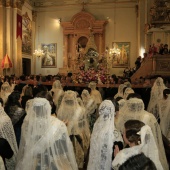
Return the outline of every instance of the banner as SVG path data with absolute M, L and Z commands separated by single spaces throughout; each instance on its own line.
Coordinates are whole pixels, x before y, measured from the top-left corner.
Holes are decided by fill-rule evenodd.
M 19 35 L 22 40 L 22 16 L 18 14 L 17 15 L 17 37 L 16 37 L 17 39 Z

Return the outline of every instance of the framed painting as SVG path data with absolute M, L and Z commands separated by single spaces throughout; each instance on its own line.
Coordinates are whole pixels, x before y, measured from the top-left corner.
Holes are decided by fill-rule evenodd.
M 32 23 L 29 17 L 27 12 L 23 15 L 22 16 L 22 53 L 24 53 L 28 55 L 32 55 Z
M 42 57 L 41 62 L 41 67 L 44 68 L 55 68 L 57 65 L 57 43 L 52 43 L 48 44 L 41 44 L 41 49 L 43 50 L 44 54 Z
M 130 50 L 130 42 L 113 42 L 112 44 L 112 48 L 110 52 L 112 60 L 112 68 L 117 67 L 127 67 L 129 66 Z

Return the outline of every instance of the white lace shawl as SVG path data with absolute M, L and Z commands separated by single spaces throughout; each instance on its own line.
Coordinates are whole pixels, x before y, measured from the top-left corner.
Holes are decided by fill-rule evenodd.
M 146 125 L 142 127 L 140 132 L 139 133 L 141 137 L 141 143 L 140 145 L 132 146 L 134 147 L 124 149 L 119 152 L 116 156 L 112 163 L 112 167 L 114 170 L 118 170 L 119 166 L 121 165 L 127 160 L 131 157 L 138 154 L 142 153 L 142 152 L 153 161 L 155 165 L 158 170 L 163 170 L 163 168 L 160 162 L 158 154 L 158 149 L 155 141 L 153 136 L 151 128 L 147 125 Z
M 162 98 L 163 100 L 163 91 L 166 87 L 164 83 L 162 78 L 160 77 L 158 77 L 155 81 L 151 90 L 150 99 L 147 109 L 147 111 L 151 113 L 152 113 L 157 119 L 159 115 L 158 110 L 157 104 Z
M 115 121 L 115 126 L 120 132 L 121 130 L 121 128 L 119 122 L 120 115 L 124 110 L 124 108 L 126 104 L 126 100 L 124 99 L 122 99 L 118 101 L 119 106 L 119 110 L 116 114 Z
M 121 114 L 120 113 L 119 119 L 117 123 L 121 129 L 120 129 L 123 134 L 124 127 L 124 123 L 129 120 L 139 120 L 146 124 L 147 125 L 151 127 L 152 131 L 154 137 L 159 150 L 159 157 L 163 167 L 165 168 L 163 169 L 168 169 L 168 165 L 167 162 L 165 152 L 163 145 L 162 136 L 159 124 L 157 122 L 156 118 L 150 113 L 144 110 L 144 104 L 142 100 L 140 99 L 134 98 L 130 98 L 132 99 L 127 100 L 126 104 L 124 108 L 124 112 L 123 110 Z
M 67 124 L 68 134 L 71 135 L 79 135 L 82 141 L 82 145 L 83 145 L 81 149 L 82 153 L 79 152 L 79 155 L 77 155 L 76 150 L 78 150 L 78 148 L 76 148 L 75 152 L 76 156 L 76 160 L 81 164 L 83 163 L 82 161 L 84 160 L 80 159 L 82 156 L 82 154 L 86 155 L 89 147 L 90 141 L 90 131 L 85 112 L 85 109 L 79 105 L 76 95 L 77 94 L 73 91 L 70 90 L 66 91 L 61 103 L 60 107 L 56 116 L 61 120 L 69 122 Z M 78 161 L 79 159 L 80 161 Z
M 57 115 L 58 119 L 68 122 L 67 128 L 68 130 L 69 135 L 73 135 L 80 134 L 82 129 L 78 127 L 80 126 L 79 125 L 83 120 L 84 119 L 83 110 L 80 106 L 77 99 L 76 94 L 74 91 L 69 90 L 67 91 L 66 91 L 64 95 L 59 109 Z
M 4 111 L 4 109 L 0 104 L 0 137 L 1 137 L 7 140 L 10 146 L 14 153 L 12 157 L 13 158 L 7 159 L 6 160 L 7 169 L 9 170 L 14 170 L 15 165 L 16 161 L 16 157 L 18 152 L 18 149 L 15 135 L 13 127 L 11 120 Z
M 12 91 L 11 92 L 11 87 L 8 82 L 4 82 L 1 87 L 1 97 L 3 101 L 4 106 L 7 101 L 8 97 L 11 93 Z
M 124 94 L 123 98 L 126 100 L 129 94 L 134 93 L 134 91 L 131 87 L 127 87 L 124 92 Z
M 120 84 L 118 88 L 118 92 L 117 93 L 114 97 L 116 99 L 118 97 L 122 97 L 123 99 L 123 89 L 128 86 L 124 85 L 126 84 Z
M 50 91 L 50 92 L 54 92 L 53 97 L 54 104 L 56 105 L 57 109 L 59 108 L 60 100 L 60 99 L 64 94 L 64 92 L 61 84 L 59 80 L 55 80 L 53 83 L 52 88 Z
M 43 169 L 72 170 L 78 170 L 77 165 L 74 154 L 72 144 L 68 135 L 67 129 L 64 123 L 59 120 L 51 115 L 51 107 L 49 103 L 50 102 L 43 98 L 35 98 L 31 100 L 27 106 L 27 115 L 24 120 L 22 127 L 21 141 L 19 149 L 17 160 L 16 170 L 32 170 L 37 169 L 41 170 Z
M 99 107 L 99 117 L 95 123 L 94 126 L 93 131 L 91 136 L 90 149 L 89 159 L 88 166 L 87 170 L 110 170 L 111 168 L 112 157 L 113 147 L 112 149 L 115 140 L 116 142 L 116 138 L 120 138 L 119 133 L 115 133 L 118 135 L 114 135 L 114 132 L 116 130 L 114 126 L 114 122 L 115 108 L 113 104 L 110 100 L 104 100 Z
M 94 82 L 90 82 L 88 87 L 91 89 L 91 93 L 90 94 L 93 99 L 94 99 L 97 104 L 100 104 L 102 102 L 102 98 L 101 94 L 96 88 L 96 83 Z
M 0 157 L 0 170 L 5 170 L 4 162 L 3 161 L 1 155 Z
M 160 126 L 161 130 L 165 137 L 167 137 L 170 141 L 170 115 L 169 117 L 170 109 L 170 95 L 168 95 L 168 97 L 165 101 L 165 99 L 161 101 L 159 105 L 160 111 L 159 110 L 160 118 Z
M 87 116 L 88 116 L 94 113 L 95 109 L 97 109 L 97 105 L 94 99 L 92 98 L 87 90 L 83 90 L 81 96 L 85 107 Z
M 63 90 L 61 82 L 59 80 L 55 80 L 53 83 L 51 91 L 56 90 L 54 89 L 59 89 Z

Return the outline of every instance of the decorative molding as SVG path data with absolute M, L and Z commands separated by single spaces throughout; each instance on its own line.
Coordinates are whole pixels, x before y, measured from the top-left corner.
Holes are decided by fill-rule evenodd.
M 25 0 L 14 0 L 13 5 L 14 8 L 18 8 L 18 9 L 22 10 L 22 6 L 24 5 Z
M 32 21 L 36 22 L 37 15 L 37 11 L 32 11 Z

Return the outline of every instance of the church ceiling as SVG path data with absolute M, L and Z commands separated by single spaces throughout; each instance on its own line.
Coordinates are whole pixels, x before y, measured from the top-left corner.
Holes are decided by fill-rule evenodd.
M 84 2 L 86 4 L 96 4 L 111 3 L 121 3 L 134 2 L 132 3 L 139 1 L 137 0 L 28 0 L 31 5 L 35 7 L 41 7 L 56 6 L 74 5 L 78 5 L 83 3 Z

